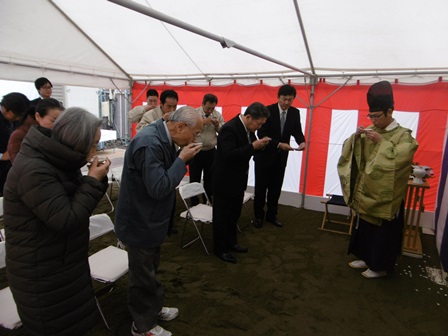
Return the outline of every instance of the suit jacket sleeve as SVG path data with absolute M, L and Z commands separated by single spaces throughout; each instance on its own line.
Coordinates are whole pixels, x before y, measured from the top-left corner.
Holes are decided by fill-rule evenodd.
M 140 168 L 142 172 L 142 179 L 148 194 L 154 199 L 159 200 L 166 198 L 176 187 L 180 182 L 187 171 L 184 161 L 176 156 L 175 154 L 170 152 L 173 149 L 158 142 L 154 142 L 153 144 L 145 148 L 143 153 L 139 151 L 135 154 L 135 158 L 136 163 Z
M 247 140 L 247 145 L 241 147 L 242 136 L 244 136 L 243 143 L 247 138 L 245 134 L 239 134 L 238 130 L 234 127 L 223 127 L 219 134 L 218 140 L 218 144 L 221 148 L 221 152 L 224 160 L 230 162 L 243 161 L 247 161 L 254 153 L 254 149 L 252 145 Z
M 271 140 L 267 146 L 269 148 L 272 150 L 276 149 L 281 141 L 280 140 L 281 135 L 280 134 L 280 124 L 279 113 L 277 104 L 273 104 L 268 106 L 267 107 L 270 113 L 270 116 L 262 126 L 257 132 L 258 138 L 260 139 L 266 136 L 271 138 Z

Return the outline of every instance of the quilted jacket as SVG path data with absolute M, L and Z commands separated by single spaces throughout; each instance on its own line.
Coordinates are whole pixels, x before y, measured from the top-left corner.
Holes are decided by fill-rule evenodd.
M 88 261 L 89 229 L 89 217 L 106 190 L 105 184 L 92 177 L 81 175 L 80 168 L 86 163 L 85 156 L 65 146 L 51 138 L 51 130 L 36 126 L 30 128 L 10 171 L 4 189 L 4 216 L 6 240 L 6 256 L 7 278 L 24 327 L 29 335 L 82 335 L 97 323 L 98 311 L 95 303 Z

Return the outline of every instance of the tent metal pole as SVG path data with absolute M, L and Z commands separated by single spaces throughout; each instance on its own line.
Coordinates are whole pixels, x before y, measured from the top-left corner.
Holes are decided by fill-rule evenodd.
M 107 53 L 86 33 L 67 15 L 66 14 L 57 4 L 55 4 L 53 0 L 48 1 L 53 5 L 55 9 L 61 13 L 68 22 L 69 22 L 84 36 L 110 61 L 126 76 L 128 80 L 132 80 L 131 76 Z
M 122 81 L 124 80 L 128 82 L 129 78 L 122 78 L 114 77 L 106 75 L 95 74 L 90 72 L 84 72 L 68 70 L 56 68 L 45 66 L 38 66 L 27 64 L 23 64 L 15 62 L 5 61 L 0 60 L 0 64 L 11 65 L 21 67 L 36 69 L 45 69 L 45 70 L 57 72 L 74 74 L 84 76 L 103 78 L 105 79 L 112 80 L 114 79 Z
M 285 79 L 311 77 L 303 74 L 289 74 L 291 75 L 286 74 L 264 74 L 242 75 L 209 75 L 201 76 L 197 75 L 187 76 L 165 77 L 154 77 L 142 75 L 133 75 L 134 81 L 158 81 L 183 80 L 181 81 L 190 80 L 205 80 L 209 81 L 218 80 L 227 80 L 250 79 L 255 79 L 259 80 L 264 79 L 270 79 L 279 78 L 280 80 Z M 402 76 L 409 76 L 430 75 L 437 76 L 448 75 L 448 71 L 414 71 L 410 72 L 397 72 L 389 73 L 385 72 L 379 73 L 380 72 L 370 73 L 357 73 L 335 74 L 322 74 L 315 76 L 318 78 L 348 78 L 353 79 L 353 77 L 379 77 Z
M 223 48 L 235 48 L 252 55 L 292 70 L 311 76 L 313 75 L 305 71 L 294 66 L 261 53 L 218 35 L 209 32 L 187 23 L 174 18 L 155 10 L 139 4 L 135 2 L 127 0 L 108 0 L 108 1 L 129 9 L 133 10 L 142 14 L 164 22 L 212 40 L 219 42 Z
M 385 70 L 372 72 L 359 72 L 361 73 L 354 72 L 350 72 L 344 73 L 344 72 L 336 74 L 327 74 L 323 73 L 318 75 L 319 78 L 333 78 L 337 77 L 341 78 L 350 77 L 369 77 L 392 76 L 416 76 L 423 75 L 421 76 L 428 75 L 448 75 L 448 70 L 440 70 L 414 70 L 392 71 L 389 72 Z M 334 71 L 340 71 L 339 69 Z
M 299 23 L 302 36 L 305 46 L 312 74 L 315 75 L 315 70 L 309 46 L 303 22 L 300 12 L 299 6 L 297 2 L 297 0 L 293 0 L 294 5 Z
M 278 74 L 274 75 L 269 74 L 267 75 L 260 74 L 256 75 L 221 75 L 189 76 L 165 77 L 150 77 L 152 76 L 145 77 L 142 75 L 135 75 L 134 78 L 135 81 L 158 81 L 181 80 L 204 80 L 208 81 L 219 80 L 227 80 L 250 79 L 254 79 L 258 80 L 267 79 L 274 79 L 279 78 L 277 79 L 283 80 L 293 78 L 299 78 L 310 77 L 305 75 L 292 75 L 290 76 L 282 74 Z
M 311 143 L 310 139 L 312 123 L 312 120 L 314 109 L 320 105 L 330 97 L 345 86 L 351 78 L 348 78 L 346 82 L 335 90 L 321 101 L 317 104 L 315 104 L 315 88 L 317 83 L 317 79 L 313 80 L 310 97 L 310 116 L 308 121 L 307 134 L 306 139 L 308 139 L 306 149 L 307 153 L 305 163 L 304 179 L 303 184 L 303 189 L 301 203 L 300 207 L 303 208 L 305 207 L 306 185 L 308 170 L 308 161 L 309 157 L 308 153 L 310 152 Z
M 349 80 L 351 80 L 351 77 L 347 79 L 345 83 L 341 85 L 326 97 L 321 101 L 314 106 L 314 107 L 318 107 L 319 106 L 333 95 L 341 89 L 346 86 Z
M 310 134 L 311 136 L 312 119 L 315 106 L 314 105 L 314 101 L 315 89 L 317 81 L 317 77 L 311 77 L 312 84 L 311 82 L 310 104 L 309 106 L 310 112 L 308 120 L 308 125 L 306 135 L 306 151 L 305 168 L 303 176 L 304 176 L 303 185 L 302 196 L 301 201 L 300 208 L 304 208 L 305 204 L 306 190 L 308 170 L 309 160 L 309 154 L 311 146 L 311 141 Z

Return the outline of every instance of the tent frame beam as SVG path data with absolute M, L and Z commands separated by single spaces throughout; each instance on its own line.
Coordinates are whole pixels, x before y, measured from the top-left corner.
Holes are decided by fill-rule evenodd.
M 98 50 L 110 61 L 126 76 L 128 80 L 132 80 L 131 76 L 105 51 L 83 30 L 52 0 L 48 0 L 58 12 L 59 11 L 64 18 L 69 22 L 87 39 L 94 45 L 97 50 Z
M 305 29 L 302 18 L 300 12 L 299 6 L 297 0 L 293 0 L 294 5 L 301 32 L 305 47 L 312 74 L 316 77 L 316 74 L 312 58 L 311 53 L 306 34 Z
M 93 77 L 102 78 L 107 79 L 113 82 L 113 80 L 127 81 L 131 80 L 129 78 L 119 77 L 110 76 L 110 75 L 93 74 L 90 72 L 73 71 L 71 70 L 56 68 L 45 66 L 39 66 L 27 64 L 22 64 L 17 62 L 13 62 L 1 61 L 0 59 L 0 64 L 10 65 L 15 66 L 35 69 L 39 69 L 49 71 L 50 71 L 73 74 L 77 75 Z
M 261 53 L 257 51 L 239 44 L 231 40 L 204 30 L 192 25 L 172 17 L 150 8 L 128 0 L 108 0 L 108 1 L 150 17 L 196 34 L 220 43 L 223 48 L 234 48 L 257 57 L 292 70 L 302 73 L 308 76 L 313 76 L 313 74 L 277 59 Z
M 251 75 L 247 74 L 237 75 L 239 74 L 231 75 L 207 75 L 201 76 L 197 75 L 189 76 L 154 76 L 136 75 L 132 75 L 135 81 L 186 81 L 205 80 L 210 82 L 214 80 L 233 80 L 254 79 L 258 80 L 279 78 L 284 80 L 290 78 L 310 78 L 310 76 L 301 74 L 294 74 L 280 73 L 278 74 L 255 74 Z M 448 70 L 416 70 L 414 71 L 392 71 L 390 72 L 384 71 L 356 73 L 328 74 L 324 73 L 316 75 L 315 78 L 340 78 L 342 79 L 358 77 L 380 77 L 403 76 L 439 76 L 448 75 Z

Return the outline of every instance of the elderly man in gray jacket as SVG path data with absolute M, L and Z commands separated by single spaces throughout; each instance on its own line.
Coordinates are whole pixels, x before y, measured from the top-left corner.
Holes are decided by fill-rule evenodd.
M 174 319 L 178 314 L 178 309 L 163 307 L 164 295 L 163 288 L 155 276 L 160 262 L 160 248 L 169 230 L 175 198 L 175 189 L 187 171 L 186 164 L 200 151 L 201 147 L 191 144 L 202 129 L 202 120 L 193 108 L 185 106 L 172 113 L 168 121 L 160 119 L 143 129 L 130 143 L 125 154 L 124 165 L 115 221 L 115 232 L 119 239 L 126 245 L 129 261 L 129 277 L 128 308 L 133 319 L 132 335 L 172 335 L 157 324 L 158 320 L 168 321 Z M 183 147 L 178 156 L 175 149 L 175 144 Z

